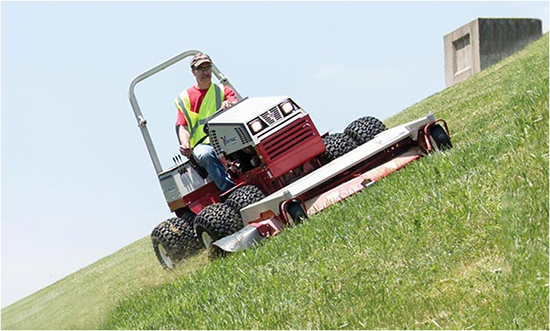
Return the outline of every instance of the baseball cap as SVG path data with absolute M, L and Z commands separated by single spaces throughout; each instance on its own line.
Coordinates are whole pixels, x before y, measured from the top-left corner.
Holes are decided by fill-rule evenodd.
M 210 57 L 206 54 L 202 53 L 197 53 L 193 58 L 191 62 L 191 68 L 196 68 L 200 66 L 201 64 L 206 63 L 212 63 L 212 61 Z

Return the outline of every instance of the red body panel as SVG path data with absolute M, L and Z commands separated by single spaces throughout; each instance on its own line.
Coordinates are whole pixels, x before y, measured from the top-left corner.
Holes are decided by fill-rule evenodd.
M 282 231 L 282 225 L 278 222 L 276 218 L 270 218 L 257 222 L 248 224 L 248 225 L 256 227 L 256 228 L 261 236 L 265 238 L 266 237 L 272 236 L 276 235 Z
M 214 182 L 210 182 L 210 183 L 183 197 L 182 199 L 194 214 L 197 214 L 205 208 L 205 207 L 214 203 L 220 202 L 220 194 L 218 188 Z
M 321 137 L 308 115 L 295 121 L 273 135 L 266 138 L 257 146 L 259 152 L 264 159 L 264 161 L 271 173 L 272 177 L 276 178 L 298 167 L 325 151 L 325 146 Z

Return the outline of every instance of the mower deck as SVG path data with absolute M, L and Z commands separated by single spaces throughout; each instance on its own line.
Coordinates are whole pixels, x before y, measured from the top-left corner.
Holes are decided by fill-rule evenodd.
M 309 216 L 342 199 L 358 191 L 379 179 L 413 161 L 420 157 L 423 153 L 416 147 L 411 148 L 389 161 L 360 175 L 355 175 L 347 181 L 335 188 L 323 190 L 323 186 L 328 182 L 364 161 L 408 138 L 416 141 L 418 130 L 435 120 L 433 114 L 382 132 L 373 139 L 350 152 L 338 158 L 319 169 L 261 200 L 242 209 L 241 215 L 245 225 L 260 219 L 268 210 L 279 215 L 281 203 L 292 198 L 303 196 L 315 189 L 322 192 L 305 202 Z

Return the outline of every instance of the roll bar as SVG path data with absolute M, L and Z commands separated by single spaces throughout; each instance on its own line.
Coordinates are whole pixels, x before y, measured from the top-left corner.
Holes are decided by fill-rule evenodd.
M 131 82 L 129 88 L 129 99 L 132 107 L 139 127 L 143 137 L 157 175 L 163 171 L 162 167 L 152 141 L 151 137 L 147 128 L 147 119 L 143 116 L 135 95 L 135 86 L 140 82 L 167 68 L 188 57 L 193 56 L 202 52 L 197 50 L 187 50 L 171 58 L 148 70 L 135 77 Z M 221 84 L 231 87 L 235 92 L 238 100 L 242 99 L 240 94 L 218 68 L 212 62 L 212 69 L 214 74 Z

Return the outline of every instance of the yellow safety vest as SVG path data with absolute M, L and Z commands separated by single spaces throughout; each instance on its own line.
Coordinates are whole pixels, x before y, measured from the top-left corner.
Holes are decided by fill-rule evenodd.
M 187 90 L 185 90 L 176 98 L 175 103 L 178 110 L 182 112 L 186 120 L 190 135 L 190 147 L 193 148 L 198 142 L 205 143 L 210 143 L 209 138 L 204 131 L 204 125 L 209 118 L 220 108 L 222 103 L 225 99 L 224 88 L 212 83 L 205 96 L 200 106 L 199 113 L 195 113 L 191 111 L 191 102 Z

